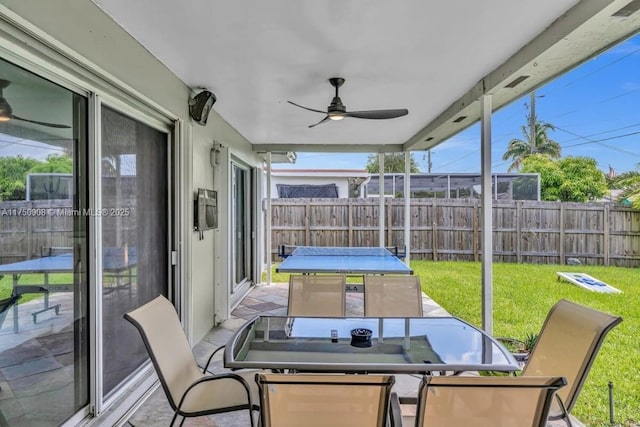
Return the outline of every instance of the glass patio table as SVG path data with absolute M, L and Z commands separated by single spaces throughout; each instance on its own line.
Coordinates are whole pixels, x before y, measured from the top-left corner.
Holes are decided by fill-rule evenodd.
M 275 316 L 257 316 L 241 327 L 233 336 L 225 348 L 224 366 L 228 368 L 253 368 L 321 372 L 418 373 L 432 372 L 489 371 L 511 372 L 520 370 L 519 365 L 508 350 L 492 337 L 474 326 L 456 317 L 382 318 L 322 318 Z M 352 336 L 353 329 L 357 332 L 370 331 L 370 337 Z

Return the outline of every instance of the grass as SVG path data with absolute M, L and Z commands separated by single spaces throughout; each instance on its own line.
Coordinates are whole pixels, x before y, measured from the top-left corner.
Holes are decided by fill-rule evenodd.
M 11 294 L 13 289 L 13 278 L 12 274 L 0 275 L 0 299 L 8 298 Z M 44 274 L 21 274 L 19 281 L 19 285 L 42 285 L 44 282 Z M 57 274 L 49 274 L 49 285 L 63 284 L 64 285 L 73 283 L 73 274 L 69 273 L 59 273 Z M 42 298 L 44 294 L 38 293 L 29 293 L 27 294 L 23 294 L 19 301 L 19 305 L 35 299 Z
M 640 366 L 640 282 L 640 270 L 631 268 L 587 266 L 534 265 L 516 264 L 493 264 L 493 330 L 495 336 L 513 337 L 523 341 L 529 335 L 538 333 L 549 309 L 559 300 L 563 298 L 623 317 L 624 321 L 609 333 L 595 361 L 584 385 L 572 414 L 589 426 L 609 426 L 608 382 L 614 382 L 615 420 L 618 424 L 631 427 L 640 424 L 640 378 L 637 373 Z M 447 311 L 476 325 L 481 326 L 481 264 L 472 262 L 447 262 L 413 261 L 410 265 L 421 279 L 423 290 Z M 557 280 L 557 271 L 569 271 L 586 273 L 623 291 L 623 294 L 597 294 Z M 272 282 L 287 282 L 289 274 L 272 273 Z
M 529 335 L 538 332 L 548 311 L 559 299 L 563 298 L 623 317 L 624 321 L 609 333 L 592 367 L 572 413 L 585 424 L 591 426 L 609 426 L 608 381 L 614 382 L 615 421 L 625 426 L 632 426 L 640 423 L 640 383 L 637 370 L 640 365 L 640 351 L 637 339 L 640 335 L 640 288 L 638 269 L 613 267 L 506 264 L 493 264 L 493 331 L 495 336 L 513 337 L 523 340 Z M 440 305 L 452 314 L 479 326 L 481 322 L 481 267 L 480 263 L 414 261 L 411 266 L 421 279 L 423 290 Z M 558 282 L 556 271 L 571 271 L 589 274 L 623 291 L 618 295 L 589 292 L 566 282 Z

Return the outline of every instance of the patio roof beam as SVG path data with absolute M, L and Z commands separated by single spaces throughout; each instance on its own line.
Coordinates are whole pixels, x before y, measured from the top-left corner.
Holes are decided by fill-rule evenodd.
M 319 153 L 323 152 L 332 153 L 395 153 L 404 151 L 402 144 L 385 144 L 381 145 L 369 144 L 349 144 L 345 142 L 344 144 L 338 144 L 327 142 L 327 144 L 255 144 L 251 147 L 253 152 L 310 152 Z

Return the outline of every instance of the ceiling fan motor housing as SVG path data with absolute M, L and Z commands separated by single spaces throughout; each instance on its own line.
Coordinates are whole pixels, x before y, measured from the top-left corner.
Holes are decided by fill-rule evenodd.
M 328 113 L 336 112 L 339 113 L 345 113 L 346 111 L 346 106 L 344 105 L 339 97 L 334 97 L 331 103 L 328 107 Z

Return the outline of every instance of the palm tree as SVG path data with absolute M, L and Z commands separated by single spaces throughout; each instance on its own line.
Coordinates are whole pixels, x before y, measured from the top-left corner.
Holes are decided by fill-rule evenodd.
M 522 126 L 523 135 L 526 137 L 522 139 L 513 138 L 509 143 L 506 151 L 503 156 L 503 160 L 508 160 L 512 158 L 513 162 L 507 171 L 516 170 L 520 168 L 521 163 L 524 158 L 533 154 L 541 154 L 553 159 L 557 159 L 561 157 L 561 147 L 557 142 L 549 138 L 548 131 L 555 131 L 555 127 L 548 123 L 540 122 L 536 121 L 534 126 L 535 130 L 535 134 L 532 138 L 531 127 Z
M 637 170 L 626 172 L 615 177 L 609 180 L 609 188 L 614 189 L 619 189 L 624 190 L 620 196 L 620 199 L 626 199 L 630 201 L 635 208 L 640 208 L 640 163 L 636 166 L 639 170 Z

